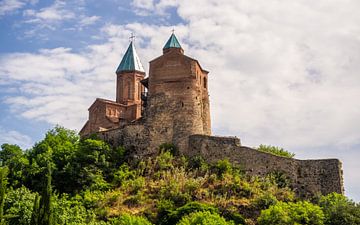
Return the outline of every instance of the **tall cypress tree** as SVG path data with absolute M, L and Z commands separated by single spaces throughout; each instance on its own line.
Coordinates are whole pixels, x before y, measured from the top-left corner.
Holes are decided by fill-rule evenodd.
M 50 161 L 47 165 L 46 184 L 47 185 L 44 185 L 42 193 L 40 199 L 40 203 L 38 209 L 38 218 L 34 218 L 34 220 L 37 219 L 38 223 L 38 225 L 53 225 L 52 208 L 52 200 L 51 175 L 51 168 Z M 36 202 L 34 202 L 34 210 L 36 209 L 37 212 Z
M 0 225 L 3 224 L 4 205 L 5 199 L 6 188 L 7 182 L 8 168 L 5 166 L 0 168 Z
M 33 210 L 31 218 L 31 224 L 39 224 L 39 220 L 40 210 L 40 200 L 41 196 L 39 196 L 36 192 L 36 195 L 34 201 Z

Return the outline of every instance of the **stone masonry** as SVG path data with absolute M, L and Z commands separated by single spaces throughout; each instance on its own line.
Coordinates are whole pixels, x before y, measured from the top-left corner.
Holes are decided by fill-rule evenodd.
M 124 56 L 117 70 L 117 80 L 116 101 L 97 99 L 89 109 L 89 119 L 80 132 L 81 137 L 94 133 L 114 146 L 124 146 L 133 158 L 144 158 L 158 154 L 160 144 L 167 143 L 174 143 L 179 149 L 180 153 L 190 157 L 197 156 L 202 156 L 207 162 L 212 163 L 225 158 L 242 168 L 248 176 L 264 176 L 273 172 L 280 172 L 289 178 L 291 186 L 300 197 L 308 198 L 317 194 L 327 194 L 332 192 L 343 193 L 343 182 L 341 162 L 337 159 L 309 160 L 300 160 L 281 157 L 259 151 L 245 146 L 241 146 L 240 139 L 233 137 L 223 137 L 211 136 L 211 130 L 208 88 L 208 72 L 202 68 L 198 61 L 185 55 L 176 37 L 173 33 L 163 49 L 163 54 L 150 62 L 149 75 L 145 80 L 145 74 L 132 42 Z

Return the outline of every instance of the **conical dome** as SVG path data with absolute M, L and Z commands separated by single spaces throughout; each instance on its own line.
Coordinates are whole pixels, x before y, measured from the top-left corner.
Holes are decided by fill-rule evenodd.
M 133 42 L 131 42 L 128 48 L 119 65 L 116 71 L 116 73 L 119 73 L 123 71 L 134 71 L 145 72 L 145 71 L 138 56 L 134 45 Z

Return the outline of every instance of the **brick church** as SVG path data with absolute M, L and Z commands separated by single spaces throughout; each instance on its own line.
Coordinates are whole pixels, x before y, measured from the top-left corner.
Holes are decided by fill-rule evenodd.
M 146 75 L 132 40 L 120 63 L 116 71 L 116 101 L 104 99 L 96 99 L 89 109 L 89 119 L 81 130 L 79 135 L 84 136 L 92 133 L 109 131 L 115 129 L 123 129 L 132 125 L 141 124 L 145 126 L 155 145 L 160 144 L 162 142 L 173 143 L 186 148 L 188 135 L 198 134 L 211 135 L 209 100 L 208 89 L 208 71 L 204 70 L 196 59 L 184 55 L 184 51 L 175 35 L 176 34 L 172 34 L 164 46 L 162 55 L 150 61 L 149 77 L 145 78 Z
M 121 145 L 127 149 L 130 156 L 134 158 L 142 158 L 158 154 L 160 144 L 167 143 L 175 144 L 178 148 L 180 153 L 188 157 L 200 156 L 210 163 L 226 158 L 231 162 L 240 166 L 245 173 L 251 176 L 265 176 L 270 173 L 275 172 L 283 173 L 290 179 L 292 188 L 301 198 L 310 198 L 320 193 L 324 195 L 333 192 L 343 193 L 342 163 L 337 159 L 301 160 L 290 158 L 286 158 L 266 153 L 241 145 L 239 137 L 227 137 L 211 136 L 210 111 L 208 89 L 208 71 L 202 68 L 197 60 L 185 55 L 184 51 L 175 35 L 173 33 L 163 47 L 163 54 L 149 62 L 149 73 L 147 78 L 132 40 L 116 71 L 116 101 L 98 98 L 89 108 L 89 118 L 79 133 L 83 138 L 94 133 L 99 137 L 116 147 Z

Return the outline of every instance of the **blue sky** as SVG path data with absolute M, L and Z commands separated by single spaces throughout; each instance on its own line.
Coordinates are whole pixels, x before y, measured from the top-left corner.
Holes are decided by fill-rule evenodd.
M 360 202 L 360 166 L 358 162 L 360 145 L 360 29 L 358 25 L 360 2 L 356 0 L 289 0 L 285 1 L 271 0 L 222 0 L 135 0 L 131 1 L 93 0 L 72 1 L 0 0 L 0 143 L 14 143 L 28 149 L 37 141 L 42 139 L 45 132 L 57 124 L 79 131 L 87 118 L 87 109 L 96 97 L 115 99 L 115 71 L 129 43 L 130 33 L 135 33 L 137 50 L 146 71 L 150 60 L 160 55 L 162 47 L 170 35 L 173 28 L 187 55 L 197 58 L 203 67 L 210 71 L 209 80 L 213 133 L 219 135 L 230 135 L 240 137 L 244 145 L 253 146 L 268 144 L 279 146 L 296 153 L 298 158 L 340 158 L 343 163 L 346 194 L 355 200 Z

